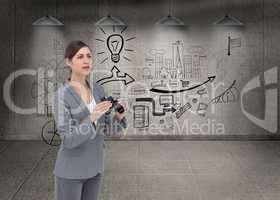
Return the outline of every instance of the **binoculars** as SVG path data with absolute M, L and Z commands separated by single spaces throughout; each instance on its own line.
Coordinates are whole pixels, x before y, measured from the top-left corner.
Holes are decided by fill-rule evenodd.
M 112 108 L 111 106 L 110 110 L 113 109 L 117 112 L 122 113 L 124 113 L 125 109 L 124 108 L 121 104 L 119 104 L 118 100 L 113 98 L 114 97 L 110 96 L 108 97 L 104 97 L 100 100 L 103 101 L 110 101 L 112 104 Z M 111 111 L 107 112 L 110 113 L 110 112 Z

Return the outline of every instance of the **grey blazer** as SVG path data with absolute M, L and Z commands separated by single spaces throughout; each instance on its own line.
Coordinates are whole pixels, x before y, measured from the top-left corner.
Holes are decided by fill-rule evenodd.
M 99 173 L 104 172 L 104 160 L 103 156 L 104 140 L 104 135 L 109 135 L 114 134 L 127 126 L 126 120 L 125 118 L 120 122 L 111 116 L 111 114 L 106 114 L 99 118 L 96 124 L 92 123 L 90 119 L 90 113 L 85 103 L 68 82 L 64 82 L 64 84 L 58 88 L 53 97 L 53 111 L 57 129 L 62 142 L 59 148 L 53 174 L 59 177 L 71 179 L 83 179 L 92 177 Z M 96 102 L 97 103 L 105 96 L 104 91 L 102 87 L 93 82 L 90 86 Z

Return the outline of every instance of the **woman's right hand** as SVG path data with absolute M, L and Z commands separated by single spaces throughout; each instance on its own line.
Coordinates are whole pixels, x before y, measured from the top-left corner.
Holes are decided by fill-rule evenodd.
M 112 107 L 112 103 L 109 101 L 103 101 L 99 103 L 98 103 L 91 114 L 91 116 L 90 117 L 92 122 L 95 122 L 97 120 L 103 115 Z

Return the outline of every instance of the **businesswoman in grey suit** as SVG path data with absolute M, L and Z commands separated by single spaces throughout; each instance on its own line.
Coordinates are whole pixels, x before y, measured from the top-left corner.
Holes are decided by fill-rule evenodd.
M 54 169 L 55 181 L 55 196 L 56 200 L 97 200 L 99 196 L 101 181 L 101 176 L 104 171 L 103 160 L 104 135 L 117 132 L 127 126 L 124 114 L 116 112 L 113 116 L 109 114 L 112 105 L 110 101 L 102 101 L 105 95 L 102 87 L 93 82 L 88 82 L 87 77 L 90 73 L 92 66 L 92 53 L 88 45 L 80 41 L 72 41 L 67 47 L 65 51 L 65 60 L 67 65 L 71 70 L 71 77 L 60 86 L 54 94 L 53 103 L 53 111 L 59 135 L 62 141 L 58 151 Z

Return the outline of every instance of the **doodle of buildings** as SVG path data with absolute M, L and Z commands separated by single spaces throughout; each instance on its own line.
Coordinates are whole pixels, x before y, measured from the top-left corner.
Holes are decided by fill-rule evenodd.
M 183 65 L 183 46 L 182 42 L 178 41 L 176 41 L 176 42 L 172 44 L 172 50 L 173 68 L 173 72 L 175 71 L 176 73 L 176 77 L 175 77 L 174 76 L 174 73 L 173 76 L 174 78 L 179 78 L 185 78 L 185 71 Z
M 184 47 L 182 41 L 177 41 L 172 44 L 172 58 L 165 58 L 164 56 L 165 52 L 162 50 L 158 50 L 154 49 L 150 51 L 150 55 L 145 59 L 145 66 L 151 69 L 152 72 L 154 72 L 153 77 L 156 79 L 164 79 L 169 78 L 167 79 L 199 80 L 202 76 L 202 74 L 207 67 L 207 58 L 205 55 L 201 55 L 200 51 L 193 51 L 188 54 L 184 54 Z M 148 70 L 146 69 L 145 73 Z
M 160 78 L 160 71 L 163 66 L 163 52 L 161 51 L 156 51 L 155 56 L 155 78 Z

